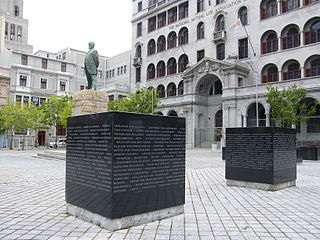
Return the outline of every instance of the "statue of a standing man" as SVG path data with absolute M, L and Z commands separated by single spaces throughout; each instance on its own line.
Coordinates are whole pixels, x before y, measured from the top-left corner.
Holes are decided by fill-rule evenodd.
M 85 58 L 85 70 L 88 83 L 88 89 L 91 89 L 96 90 L 97 86 L 97 69 L 99 65 L 99 58 L 98 51 L 94 49 L 95 45 L 94 42 L 89 42 L 89 50 Z

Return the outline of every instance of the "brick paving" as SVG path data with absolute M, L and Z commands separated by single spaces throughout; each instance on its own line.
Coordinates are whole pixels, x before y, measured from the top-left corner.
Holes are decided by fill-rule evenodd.
M 21 152 L 0 151 L 0 239 L 23 240 L 87 240 L 100 240 L 104 239 L 117 240 L 171 240 L 252 239 L 302 239 L 311 240 L 320 238 L 320 161 L 306 161 L 298 165 L 298 176 L 297 187 L 287 189 L 276 192 L 270 192 L 226 186 L 224 176 L 224 164 L 219 153 L 213 153 L 208 150 L 189 150 L 187 156 L 186 201 L 184 214 L 171 218 L 118 231 L 111 232 L 75 218 L 66 214 L 64 193 L 65 161 L 46 160 L 31 158 L 36 153 L 31 151 Z

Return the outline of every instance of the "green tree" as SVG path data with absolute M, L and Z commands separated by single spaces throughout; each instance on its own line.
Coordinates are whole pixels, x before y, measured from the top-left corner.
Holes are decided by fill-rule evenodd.
M 14 131 L 23 131 L 23 137 L 22 150 L 26 149 L 25 148 L 25 137 L 27 130 L 37 130 L 40 126 L 41 113 L 38 108 L 31 104 L 24 104 L 21 108 L 20 104 L 18 105 L 12 102 L 8 102 L 7 104 L 0 109 L 0 116 L 1 128 L 6 131 L 10 131 L 10 137 L 9 148 L 13 150 L 13 135 Z
M 317 108 L 316 109 L 318 102 L 308 107 L 302 100 L 306 97 L 307 91 L 303 88 L 294 84 L 286 88 L 281 91 L 275 86 L 271 85 L 267 85 L 267 91 L 268 89 L 267 97 L 267 101 L 270 105 L 272 110 L 271 112 L 272 116 L 279 124 L 284 125 L 290 125 L 288 126 L 297 125 L 301 121 L 307 121 L 307 117 L 313 115 Z
M 152 88 L 148 89 L 144 88 L 141 89 L 136 91 L 135 93 L 129 94 L 125 97 L 120 100 L 116 100 L 108 102 L 108 110 L 111 111 L 118 111 L 131 112 L 149 114 L 154 113 L 154 112 L 158 107 L 158 103 L 159 105 L 160 101 L 157 97 L 156 89 Z
M 71 116 L 72 102 L 72 98 L 68 96 L 64 95 L 66 96 L 53 96 L 48 98 L 48 102 L 42 105 L 40 108 L 42 112 L 41 123 L 48 126 L 54 126 L 56 130 L 58 126 L 58 125 L 62 124 L 62 125 L 66 126 L 67 120 L 67 118 Z M 56 135 L 56 144 L 58 139 L 57 134 Z

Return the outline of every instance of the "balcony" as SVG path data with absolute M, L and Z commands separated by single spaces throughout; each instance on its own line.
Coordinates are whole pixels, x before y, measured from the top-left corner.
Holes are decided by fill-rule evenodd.
M 133 59 L 133 66 L 136 67 L 140 67 L 142 64 L 142 58 L 141 57 L 137 57 Z
M 213 40 L 215 43 L 222 42 L 226 41 L 227 38 L 226 31 L 222 30 L 223 31 L 218 31 L 213 33 Z

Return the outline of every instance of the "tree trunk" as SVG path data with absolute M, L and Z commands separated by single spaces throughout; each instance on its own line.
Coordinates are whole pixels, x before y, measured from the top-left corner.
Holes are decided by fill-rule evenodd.
M 55 124 L 55 146 L 53 147 L 58 148 L 58 143 L 57 140 L 58 142 L 57 128 L 58 124 Z
M 24 128 L 23 133 L 23 137 L 22 150 L 25 150 L 25 137 L 26 133 L 25 135 L 26 132 Z
M 13 130 L 11 130 L 10 139 L 10 145 L 9 143 L 10 147 L 9 145 L 10 150 L 13 150 Z

